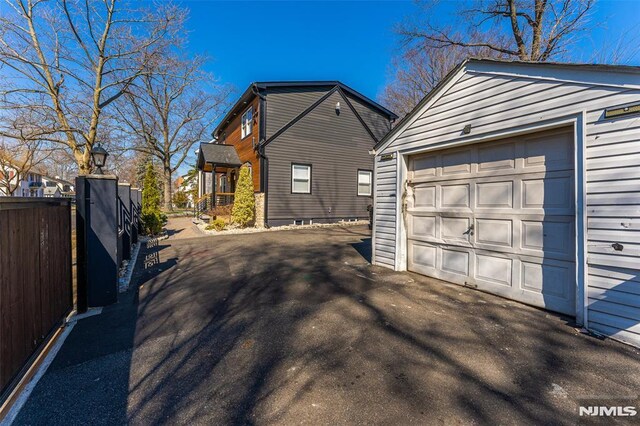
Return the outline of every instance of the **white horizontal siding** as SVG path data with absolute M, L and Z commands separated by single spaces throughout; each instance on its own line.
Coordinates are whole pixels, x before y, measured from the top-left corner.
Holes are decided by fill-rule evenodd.
M 588 327 L 640 346 L 640 265 L 640 117 L 633 116 L 604 120 L 604 110 L 608 108 L 640 101 L 640 75 L 579 69 L 570 72 L 563 68 L 479 63 L 471 63 L 463 75 L 426 109 L 412 120 L 379 155 L 398 151 L 415 152 L 421 148 L 442 146 L 463 141 L 462 130 L 465 125 L 471 125 L 472 131 L 468 138 L 477 138 L 482 135 L 497 135 L 507 130 L 514 130 L 585 112 L 586 169 L 587 255 L 589 287 L 586 291 L 589 311 Z M 385 197 L 378 196 L 377 215 L 384 226 L 378 226 L 380 232 L 376 237 L 381 246 L 395 240 L 395 220 L 389 217 L 388 207 L 397 215 L 395 202 L 380 206 Z M 395 173 L 378 164 L 377 181 L 386 192 L 395 192 Z M 622 243 L 622 251 L 613 249 L 613 243 Z
M 374 207 L 374 213 L 375 241 L 373 242 L 374 258 L 377 265 L 394 268 L 395 264 L 396 244 L 395 236 L 396 230 L 396 181 L 397 177 L 396 164 L 395 160 L 381 161 L 379 157 L 376 157 L 376 173 L 375 180 L 376 204 Z

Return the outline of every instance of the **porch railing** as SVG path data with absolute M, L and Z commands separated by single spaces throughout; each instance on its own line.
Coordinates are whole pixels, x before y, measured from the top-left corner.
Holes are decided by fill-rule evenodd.
M 233 204 L 234 200 L 234 193 L 232 193 L 220 192 L 215 194 L 216 203 L 214 204 L 217 206 L 224 206 Z
M 233 204 L 234 200 L 234 193 L 223 192 L 219 192 L 214 194 L 210 193 L 205 194 L 197 200 L 194 205 L 194 216 L 199 219 L 200 219 L 202 215 L 210 211 L 217 206 L 227 206 Z

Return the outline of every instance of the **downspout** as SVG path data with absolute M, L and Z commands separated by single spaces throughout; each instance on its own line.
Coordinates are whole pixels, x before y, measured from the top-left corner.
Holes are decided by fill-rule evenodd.
M 260 158 L 260 189 L 264 194 L 264 224 L 265 228 L 269 228 L 268 221 L 268 169 L 269 165 L 267 156 L 266 155 L 266 148 L 265 144 L 266 138 L 266 96 L 261 94 L 256 84 L 252 84 L 252 91 L 259 99 L 260 108 L 259 109 L 259 141 L 256 150 Z

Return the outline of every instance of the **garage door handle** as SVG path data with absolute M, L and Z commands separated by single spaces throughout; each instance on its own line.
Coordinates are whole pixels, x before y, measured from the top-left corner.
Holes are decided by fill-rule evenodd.
M 462 234 L 464 235 L 468 234 L 469 235 L 473 235 L 474 227 L 474 226 L 472 223 L 467 230 L 467 231 Z

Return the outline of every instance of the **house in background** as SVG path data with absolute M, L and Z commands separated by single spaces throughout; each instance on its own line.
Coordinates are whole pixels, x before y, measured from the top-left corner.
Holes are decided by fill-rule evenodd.
M 2 180 L 2 184 L 0 187 L 0 196 L 29 197 L 43 197 L 44 191 L 41 174 L 34 171 L 29 172 L 26 175 L 19 179 L 19 175 L 18 170 L 9 163 L 5 162 L 4 167 L 0 171 L 0 179 Z M 8 185 L 13 191 L 6 189 Z
M 48 197 L 66 197 L 70 198 L 75 197 L 75 191 L 74 184 L 68 181 L 62 179 L 58 176 L 52 177 L 46 176 L 42 176 L 42 180 L 44 185 L 43 196 Z
M 277 226 L 282 225 L 320 223 L 369 218 L 368 208 L 372 203 L 373 179 L 373 158 L 370 151 L 389 131 L 397 115 L 340 82 L 334 81 L 313 81 L 309 82 L 265 82 L 251 84 L 213 132 L 214 142 L 201 144 L 198 154 L 198 192 L 201 204 L 205 201 L 214 206 L 232 202 L 239 167 L 245 165 L 250 168 L 256 195 L 256 221 L 258 225 Z
M 42 174 L 33 170 L 26 174 L 25 178 L 21 179 L 18 183 L 18 187 L 13 194 L 13 196 L 24 197 L 44 197 L 44 191 L 43 174 Z
M 456 68 L 376 146 L 376 185 L 373 233 L 373 263 L 399 270 L 407 270 L 479 289 L 570 316 L 589 329 L 640 346 L 640 100 L 640 67 L 539 63 L 506 62 L 491 60 L 468 60 Z
M 45 170 L 40 167 L 33 167 L 22 179 L 18 180 L 18 174 L 16 168 L 9 166 L 5 166 L 4 170 L 0 170 L 0 178 L 4 182 L 0 189 L 0 196 L 29 197 L 75 197 L 74 185 L 71 183 L 58 177 L 51 177 L 47 176 Z M 8 194 L 4 186 L 8 183 L 16 187 L 12 194 Z M 4 180 L 8 177 L 8 181 Z

